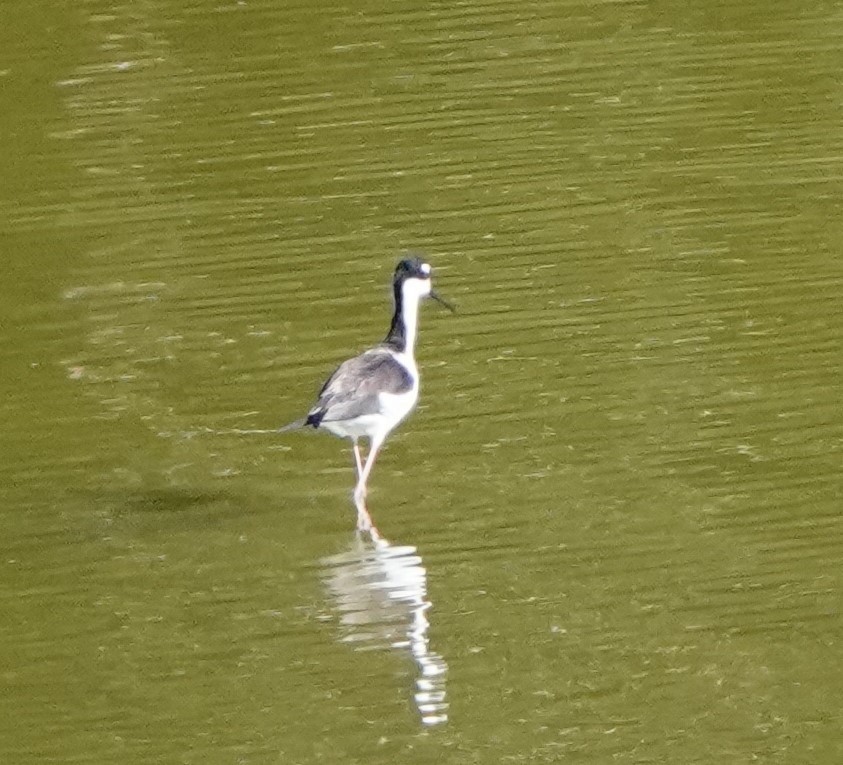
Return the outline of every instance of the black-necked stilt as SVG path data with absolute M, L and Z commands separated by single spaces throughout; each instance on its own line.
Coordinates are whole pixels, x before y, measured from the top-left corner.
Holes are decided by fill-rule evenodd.
M 428 295 L 453 311 L 453 307 L 431 288 L 431 265 L 415 256 L 398 262 L 393 278 L 394 312 L 388 334 L 382 343 L 342 363 L 328 379 L 320 390 L 318 399 L 305 418 L 283 426 L 282 431 L 308 426 L 325 430 L 352 441 L 357 477 L 354 499 L 358 514 L 358 530 L 375 530 L 365 503 L 368 478 L 378 452 L 386 437 L 414 408 L 419 396 L 419 373 L 414 355 L 420 301 Z M 364 465 L 361 459 L 358 440 L 364 437 L 369 439 L 369 451 Z

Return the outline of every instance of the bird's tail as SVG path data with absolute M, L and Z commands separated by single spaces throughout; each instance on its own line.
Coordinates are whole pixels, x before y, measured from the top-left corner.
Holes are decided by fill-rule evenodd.
M 285 432 L 302 428 L 307 424 L 307 419 L 303 418 L 290 423 L 279 428 L 277 432 Z

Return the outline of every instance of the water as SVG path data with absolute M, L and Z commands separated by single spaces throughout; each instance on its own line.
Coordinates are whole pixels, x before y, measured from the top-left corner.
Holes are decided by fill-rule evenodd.
M 2 574 L 0 762 L 359 763 L 612 762 L 839 763 L 841 756 L 841 394 L 841 251 L 840 10 L 832 4 L 646 5 L 631 3 L 368 4 L 352 7 L 260 2 L 198 2 L 181 7 L 152 1 L 10 4 L 0 25 L 2 274 L 0 308 Z M 372 474 L 369 505 L 384 538 L 378 545 L 355 537 L 350 449 L 336 438 L 271 430 L 305 412 L 323 379 L 339 361 L 386 333 L 391 268 L 406 248 L 428 252 L 438 289 L 459 307 L 456 315 L 425 305 L 418 352 L 424 382 L 419 409 L 389 441 Z

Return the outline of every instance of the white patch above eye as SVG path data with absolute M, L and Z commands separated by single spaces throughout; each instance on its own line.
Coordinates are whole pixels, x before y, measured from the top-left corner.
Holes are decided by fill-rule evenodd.
M 428 276 L 430 275 L 431 271 L 431 266 L 427 263 L 422 263 L 420 267 L 420 271 L 423 275 Z

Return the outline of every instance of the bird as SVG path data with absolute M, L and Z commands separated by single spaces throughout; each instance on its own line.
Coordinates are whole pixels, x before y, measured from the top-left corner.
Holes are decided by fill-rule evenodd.
M 418 325 L 420 303 L 425 298 L 430 297 L 454 313 L 455 307 L 432 289 L 432 266 L 421 257 L 413 256 L 402 259 L 396 266 L 392 282 L 394 309 L 388 333 L 382 342 L 345 361 L 328 377 L 318 394 L 316 402 L 304 417 L 280 428 L 280 432 L 309 427 L 351 440 L 357 479 L 353 495 L 357 513 L 357 530 L 378 534 L 366 505 L 367 483 L 376 458 L 387 436 L 406 418 L 416 405 L 419 395 L 420 376 L 414 354 Z M 358 442 L 362 437 L 369 440 L 368 454 L 363 462 Z

